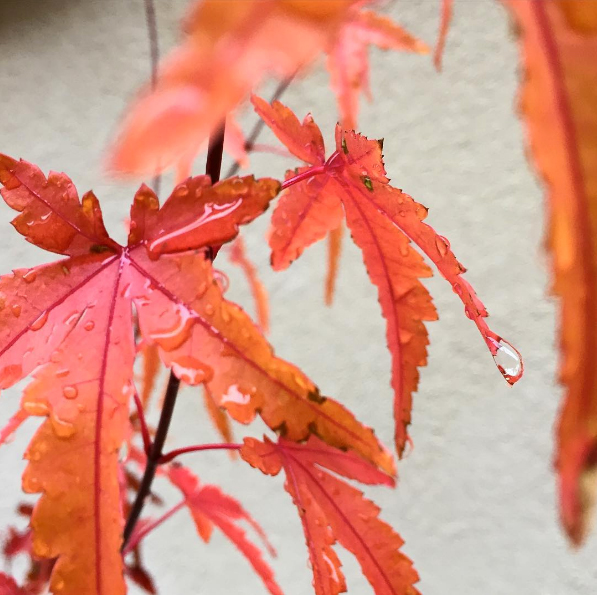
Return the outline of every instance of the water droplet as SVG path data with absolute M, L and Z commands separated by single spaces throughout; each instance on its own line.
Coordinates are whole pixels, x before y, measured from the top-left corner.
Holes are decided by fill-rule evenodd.
M 92 320 L 88 321 L 84 324 L 84 328 L 86 331 L 90 331 L 94 329 L 95 325 L 94 321 L 90 321 Z
M 464 310 L 466 317 L 472 320 L 474 319 L 473 315 L 468 305 L 466 305 L 464 309 Z
M 11 311 L 14 316 L 18 318 L 20 316 L 21 312 L 21 306 L 18 304 L 12 304 L 11 307 Z
M 22 404 L 23 409 L 30 415 L 35 416 L 43 416 L 48 415 L 49 411 L 48 406 L 46 402 L 35 401 L 31 400 L 25 400 Z
M 200 298 L 206 291 L 208 286 L 207 282 L 204 281 L 200 283 L 200 285 L 198 287 L 196 298 Z
M 411 341 L 414 335 L 414 333 L 406 329 L 400 329 L 399 338 L 401 344 L 405 344 Z
M 400 210 L 399 212 L 399 216 L 402 217 L 406 217 L 406 211 L 404 210 Z
M 196 385 L 205 382 L 209 382 L 213 377 L 213 371 L 211 367 L 204 365 L 198 360 L 191 356 L 183 356 L 172 364 L 172 369 L 175 375 L 183 382 L 190 385 Z
M 158 343 L 165 351 L 170 351 L 177 348 L 185 342 L 189 336 L 192 327 L 194 323 L 194 318 L 193 313 L 188 310 L 183 306 L 177 305 L 175 309 L 176 316 L 174 322 L 168 327 L 151 333 L 153 340 Z
M 211 316 L 215 313 L 215 309 L 213 305 L 211 304 L 207 304 L 205 307 L 205 311 L 206 315 Z
M 32 283 L 36 279 L 37 273 L 33 268 L 23 275 L 23 280 L 28 283 Z
M 65 398 L 70 399 L 75 399 L 78 395 L 78 389 L 74 386 L 65 386 L 63 389 L 63 394 Z
M 442 259 L 447 254 L 450 248 L 450 244 L 448 240 L 444 237 L 439 234 L 436 238 L 436 246 L 440 256 Z
M 38 477 L 30 476 L 26 474 L 23 478 L 22 487 L 24 492 L 29 493 L 38 493 L 41 489 L 41 485 Z M 43 557 L 49 557 L 49 548 L 42 542 L 40 543 L 35 543 L 34 549 L 34 553 L 38 556 Z
M 229 280 L 227 276 L 222 272 L 214 269 L 213 273 L 213 277 L 221 292 L 221 293 L 225 293 L 228 289 L 229 285 Z
M 62 420 L 54 415 L 51 415 L 51 421 L 52 427 L 56 435 L 60 438 L 68 438 L 72 436 L 75 432 L 75 427 L 72 423 Z
M 306 389 L 310 388 L 310 386 L 308 382 L 302 374 L 298 373 L 294 374 L 294 379 L 297 385 L 301 388 L 306 390 Z
M 54 591 L 54 592 L 63 590 L 65 586 L 65 581 L 61 579 L 56 579 L 53 583 L 52 587 Z
M 46 323 L 48 319 L 48 311 L 44 311 L 30 326 L 31 331 L 36 331 L 41 329 Z
M 58 378 L 62 378 L 67 376 L 70 372 L 71 371 L 67 368 L 65 368 L 58 370 L 55 374 L 55 376 Z
M 415 210 L 416 214 L 421 221 L 425 219 L 427 217 L 429 209 L 423 205 L 416 203 L 416 205 Z
M 522 377 L 523 371 L 523 364 L 522 359 L 518 351 L 508 342 L 498 337 L 497 338 L 487 337 L 486 341 L 491 352 L 496 365 L 503 376 L 509 384 L 513 385 Z
M 37 450 L 35 450 L 28 455 L 29 460 L 38 461 L 40 460 L 42 455 L 40 454 L 42 453 Z
M 238 405 L 245 405 L 249 403 L 250 399 L 250 395 L 245 393 L 240 390 L 238 385 L 231 385 L 228 390 L 227 393 L 222 396 L 221 400 L 221 404 L 232 403 Z

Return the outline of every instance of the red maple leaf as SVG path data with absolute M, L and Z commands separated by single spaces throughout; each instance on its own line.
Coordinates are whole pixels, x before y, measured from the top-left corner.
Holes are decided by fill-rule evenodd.
M 426 364 L 428 337 L 423 322 L 437 319 L 437 315 L 428 292 L 419 279 L 431 275 L 431 270 L 410 244 L 416 244 L 450 283 L 464 304 L 466 315 L 475 322 L 504 377 L 512 385 L 522 376 L 522 362 L 517 351 L 488 327 L 485 321 L 486 309 L 462 274 L 465 270 L 451 251 L 449 242 L 424 222 L 428 210 L 406 194 L 390 185 L 384 169 L 382 143 L 336 126 L 336 149 L 327 160 L 321 133 L 309 114 L 301 124 L 291 111 L 279 102 L 270 104 L 254 96 L 255 109 L 277 136 L 294 155 L 310 165 L 288 172 L 285 185 L 289 189 L 280 199 L 273 214 L 270 236 L 271 260 L 274 270 L 284 270 L 308 246 L 339 226 L 344 218 L 357 245 L 361 248 L 369 276 L 378 289 L 381 308 L 387 323 L 387 341 L 392 357 L 392 384 L 395 394 L 394 413 L 396 421 L 395 441 L 398 452 L 403 452 L 407 439 L 407 428 L 411 418 L 412 393 L 416 390 L 419 378 L 418 367 Z
M 387 524 L 378 518 L 380 510 L 375 504 L 363 497 L 362 493 L 337 477 L 339 476 L 373 485 L 393 485 L 393 479 L 353 453 L 343 452 L 330 447 L 313 436 L 303 445 L 280 439 L 277 444 L 267 439 L 263 442 L 250 438 L 246 439 L 240 453 L 246 461 L 266 474 L 276 476 L 283 468 L 286 474 L 285 488 L 292 497 L 301 518 L 314 578 L 314 585 L 317 595 L 336 595 L 347 590 L 339 559 L 332 547 L 337 541 L 356 557 L 364 574 L 378 595 L 414 595 L 419 592 L 412 585 L 418 581 L 418 575 L 409 559 L 399 551 L 404 542 Z

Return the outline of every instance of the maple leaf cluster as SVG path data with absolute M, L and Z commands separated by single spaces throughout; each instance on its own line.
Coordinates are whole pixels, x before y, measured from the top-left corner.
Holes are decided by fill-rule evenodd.
M 1 197 L 17 213 L 12 226 L 30 243 L 63 257 L 58 261 L 0 276 L 0 388 L 6 389 L 27 378 L 20 405 L 0 433 L 1 445 L 31 416 L 42 420 L 25 454 L 24 492 L 39 495 L 34 506 L 22 503 L 17 510 L 30 524 L 28 528 L 9 527 L 2 550 L 7 561 L 23 555 L 30 561 L 24 582 L 0 573 L 0 593 L 22 595 L 40 593 L 115 595 L 126 592 L 127 579 L 155 594 L 154 580 L 142 559 L 146 536 L 180 510 L 187 509 L 201 539 L 208 543 L 214 530 L 222 532 L 247 560 L 271 594 L 283 593 L 266 558 L 275 553 L 258 524 L 236 498 L 201 480 L 174 459 L 189 452 L 220 448 L 269 477 L 285 473 L 285 488 L 299 512 L 317 595 L 335 595 L 348 589 L 335 547 L 339 545 L 353 554 L 376 594 L 415 595 L 418 573 L 402 549 L 403 539 L 381 518 L 379 508 L 350 483 L 395 487 L 396 467 L 392 454 L 340 401 L 324 394 L 299 368 L 277 356 L 265 336 L 270 326 L 267 295 L 238 231 L 264 213 L 275 200 L 268 239 L 273 270 L 286 269 L 310 245 L 328 237 L 330 258 L 325 298 L 331 302 L 344 228 L 348 228 L 378 295 L 391 361 L 396 454 L 403 457 L 421 368 L 427 363 L 428 325 L 438 314 L 422 280 L 433 273 L 425 257 L 449 283 L 507 382 L 514 384 L 523 374 L 522 358 L 516 349 L 487 326 L 487 310 L 467 280 L 448 240 L 426 223 L 427 209 L 389 181 L 382 155 L 383 143 L 356 132 L 360 94 L 369 95 L 368 46 L 426 54 L 429 47 L 362 1 L 242 0 L 194 2 L 184 24 L 185 38 L 162 65 L 151 89 L 143 91 L 127 114 L 107 160 L 112 172 L 150 176 L 175 166 L 179 181 L 163 205 L 152 188 L 142 184 L 133 199 L 127 245 L 117 244 L 105 229 L 98 199 L 91 191 L 80 197 L 66 174 L 51 172 L 47 176 L 30 163 L 0 154 Z M 561 298 L 562 381 L 567 390 L 557 432 L 556 468 L 559 474 L 562 523 L 574 544 L 584 539 L 594 498 L 594 478 L 597 467 L 597 383 L 592 362 L 595 340 L 595 230 L 597 122 L 595 109 L 597 5 L 578 0 L 531 2 L 503 0 L 518 25 L 525 78 L 520 101 L 535 163 L 546 180 L 550 205 L 549 243 L 555 272 L 554 290 Z M 237 161 L 245 161 L 255 139 L 245 140 L 231 113 L 249 97 L 258 115 L 298 163 L 279 178 L 188 176 L 198 150 L 219 135 Z M 167 426 L 149 427 L 145 417 L 159 386 L 159 372 L 166 367 L 171 374 L 167 392 L 179 383 L 199 387 L 207 412 L 222 438 L 222 444 L 185 446 L 165 454 L 156 447 Z M 332 151 L 326 151 L 322 133 L 309 113 L 301 120 L 279 101 L 268 102 L 251 93 L 270 75 L 289 82 L 324 54 L 340 112 Z M 226 276 L 213 263 L 221 248 L 245 274 L 255 303 L 257 322 L 226 296 Z M 141 515 L 144 493 L 159 510 L 166 508 L 156 486 L 169 482 L 183 499 L 156 518 Z M 258 415 L 269 429 L 267 435 L 234 443 L 233 421 L 249 425 Z M 439 69 L 453 1 L 443 0 L 440 35 L 433 58 Z M 142 359 L 141 379 L 134 375 L 136 359 Z

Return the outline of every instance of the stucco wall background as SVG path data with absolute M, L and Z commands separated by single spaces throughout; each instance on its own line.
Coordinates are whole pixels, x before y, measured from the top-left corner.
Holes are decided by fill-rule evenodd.
M 511 340 L 525 356 L 526 376 L 513 390 L 506 385 L 448 283 L 434 277 L 429 283 L 441 320 L 430 325 L 430 357 L 414 402 L 413 453 L 400 466 L 399 490 L 368 490 L 406 541 L 404 548 L 421 573 L 420 590 L 427 595 L 512 595 L 588 595 L 597 589 L 597 540 L 593 535 L 584 549 L 574 554 L 567 545 L 557 523 L 554 482 L 551 470 L 552 428 L 561 391 L 554 383 L 557 356 L 554 349 L 555 307 L 545 296 L 549 284 L 541 246 L 543 219 L 541 193 L 524 157 L 522 129 L 514 113 L 517 68 L 516 51 L 503 9 L 493 0 L 459 0 L 446 52 L 444 73 L 438 76 L 427 57 L 372 53 L 374 105 L 364 105 L 359 128 L 370 137 L 385 137 L 386 167 L 393 182 L 430 208 L 429 223 L 449 239 L 455 252 L 469 270 L 468 277 L 489 309 L 494 330 Z M 149 71 L 143 0 L 0 0 L 0 151 L 35 162 L 43 169 L 67 171 L 81 192 L 93 188 L 100 197 L 108 226 L 121 239 L 134 185 L 111 182 L 101 171 L 102 153 L 127 102 Z M 327 393 L 347 404 L 389 444 L 392 436 L 391 401 L 384 323 L 358 251 L 346 241 L 334 308 L 326 309 L 321 302 L 326 253 L 323 244 L 311 248 L 287 272 L 275 274 L 268 269 L 267 216 L 243 234 L 269 288 L 272 305 L 272 342 L 280 355 L 300 365 Z M 200 542 L 184 512 L 147 538 L 146 559 L 163 594 L 262 593 L 263 588 L 240 555 L 217 534 L 208 547 Z M 272 563 L 287 595 L 307 595 L 311 581 L 299 520 L 280 479 L 267 478 L 220 453 L 191 455 L 185 460 L 205 482 L 215 482 L 240 498 L 266 529 L 280 556 Z M 320 68 L 290 89 L 284 100 L 301 115 L 310 110 L 329 138 L 337 115 L 326 75 Z M 12 517 L 24 464 L 20 456 L 36 424 L 30 422 L 13 443 L 0 450 L 0 513 L 3 527 Z M 205 418 L 197 391 L 186 390 L 180 397 L 172 432 L 181 444 L 218 440 Z M 433 43 L 437 28 L 437 0 L 404 0 L 387 7 L 392 16 L 422 38 Z M 8 222 L 11 214 L 3 205 L 0 211 L 0 270 L 36 264 L 48 257 L 15 235 Z M 186 0 L 157 0 L 161 47 L 173 45 Z M 218 260 L 231 277 L 230 296 L 253 311 L 245 282 L 223 258 Z M 351 594 L 372 592 L 353 560 L 342 553 Z M 250 168 L 258 174 L 280 175 L 289 161 L 256 155 Z M 10 390 L 0 399 L 0 421 L 4 422 L 17 405 L 18 391 Z M 242 119 L 246 129 L 255 119 L 249 112 Z M 264 427 L 256 422 L 250 433 L 259 435 Z

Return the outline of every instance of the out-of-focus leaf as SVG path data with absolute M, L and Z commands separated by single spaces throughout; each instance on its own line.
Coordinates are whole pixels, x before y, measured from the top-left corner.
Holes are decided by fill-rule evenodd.
M 531 158 L 546 184 L 549 218 L 547 244 L 551 254 L 554 278 L 553 290 L 560 298 L 560 337 L 561 355 L 560 380 L 567 388 L 557 430 L 557 450 L 555 463 L 559 476 L 561 518 L 567 534 L 578 545 L 587 533 L 589 517 L 594 505 L 597 479 L 597 371 L 594 361 L 597 344 L 597 26 L 597 3 L 576 0 L 529 2 L 504 0 L 515 20 L 519 34 L 523 80 L 521 90 L 521 113 L 526 126 Z

